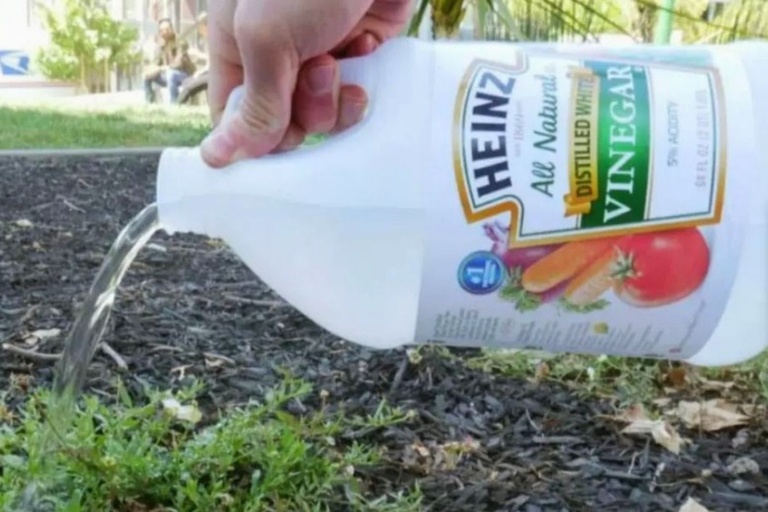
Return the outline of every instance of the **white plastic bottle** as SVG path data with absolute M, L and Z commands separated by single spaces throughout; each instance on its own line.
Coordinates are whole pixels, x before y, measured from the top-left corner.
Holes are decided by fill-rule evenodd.
M 223 239 L 264 282 L 319 325 L 352 342 L 382 349 L 429 341 L 458 346 L 535 348 L 548 351 L 667 358 L 710 366 L 739 363 L 768 347 L 768 102 L 759 98 L 768 92 L 768 43 L 749 42 L 719 46 L 678 47 L 517 44 L 498 42 L 424 42 L 406 38 L 389 41 L 371 56 L 343 62 L 343 78 L 367 88 L 372 103 L 361 124 L 316 146 L 242 162 L 218 171 L 205 166 L 197 148 L 168 148 L 159 163 L 157 197 L 160 219 L 166 232 L 193 232 Z

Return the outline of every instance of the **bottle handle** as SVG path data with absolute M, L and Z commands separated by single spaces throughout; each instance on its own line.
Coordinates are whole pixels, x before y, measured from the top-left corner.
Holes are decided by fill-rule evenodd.
M 376 98 L 377 88 L 376 66 L 374 61 L 375 55 L 371 55 L 344 59 L 339 60 L 341 84 L 357 85 L 365 89 L 368 97 L 368 111 L 366 117 L 370 115 Z M 233 89 L 229 97 L 223 114 L 222 119 L 226 119 L 235 112 L 241 101 L 244 93 L 244 85 L 239 85 Z

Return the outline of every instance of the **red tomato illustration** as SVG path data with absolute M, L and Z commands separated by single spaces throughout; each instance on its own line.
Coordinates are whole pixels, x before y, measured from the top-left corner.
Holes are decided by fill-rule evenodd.
M 690 295 L 701 285 L 707 275 L 710 259 L 709 247 L 697 228 L 678 229 L 632 235 L 622 238 L 617 244 L 620 254 L 614 291 L 625 303 L 640 307 L 653 307 L 673 303 Z

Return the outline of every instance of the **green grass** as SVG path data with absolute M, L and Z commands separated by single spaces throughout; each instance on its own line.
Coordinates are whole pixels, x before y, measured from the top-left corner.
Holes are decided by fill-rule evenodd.
M 533 352 L 489 349 L 482 351 L 482 355 L 468 360 L 469 367 L 535 381 L 554 381 L 573 389 L 583 397 L 597 397 L 613 400 L 620 407 L 638 403 L 651 406 L 653 401 L 673 393 L 691 396 L 701 395 L 706 392 L 719 389 L 724 398 L 736 400 L 768 402 L 768 352 L 742 364 L 728 367 L 712 368 L 693 367 L 687 364 L 648 359 L 566 354 L 549 354 Z
M 131 398 L 118 380 L 110 392 L 111 399 L 84 396 L 69 430 L 59 433 L 55 445 L 46 445 L 50 395 L 46 389 L 37 389 L 27 396 L 28 383 L 20 381 L 0 394 L 0 511 L 15 505 L 32 482 L 45 484 L 38 496 L 48 501 L 48 510 L 76 512 L 111 510 L 119 512 L 220 510 L 309 512 L 345 509 L 374 512 L 414 512 L 420 509 L 421 497 L 418 487 L 393 495 L 370 495 L 356 468 L 370 468 L 382 463 L 385 453 L 376 446 L 345 440 L 341 434 L 350 430 L 371 432 L 409 421 L 412 412 L 395 409 L 382 402 L 377 410 L 365 417 L 352 416 L 341 410 L 332 414 L 324 408 L 303 418 L 287 412 L 286 403 L 315 393 L 307 383 L 288 379 L 259 402 L 223 411 L 202 413 L 202 423 L 191 422 L 170 411 L 164 404 L 169 397 L 199 413 L 195 399 L 202 391 L 196 386 L 175 393 L 147 390 L 143 396 Z M 465 360 L 469 366 L 482 370 L 537 381 L 557 381 L 586 398 L 602 397 L 622 408 L 640 402 L 652 411 L 654 402 L 678 392 L 687 397 L 714 393 L 734 403 L 766 403 L 768 399 L 768 353 L 743 364 L 725 368 L 705 369 L 655 360 L 484 350 L 482 355 Z M 445 357 L 455 357 L 442 347 L 422 347 L 409 352 L 415 364 L 426 350 L 436 350 Z M 19 414 L 12 413 L 10 403 L 26 402 Z M 320 404 L 327 398 L 320 392 Z
M 29 397 L 20 418 L 15 417 L 0 405 L 0 511 L 16 503 L 31 482 L 43 482 L 45 491 L 40 493 L 55 511 L 114 511 L 162 510 L 187 511 L 216 510 L 303 512 L 333 510 L 342 502 L 353 510 L 377 512 L 416 512 L 421 501 L 418 490 L 395 496 L 364 496 L 355 475 L 355 467 L 376 465 L 382 455 L 375 447 L 343 442 L 339 435 L 344 429 L 381 428 L 410 419 L 410 415 L 382 404 L 372 416 L 364 418 L 318 413 L 304 419 L 291 415 L 282 407 L 291 400 L 306 397 L 313 390 L 304 382 L 287 380 L 262 402 L 232 410 L 199 425 L 181 420 L 162 405 L 170 396 L 180 403 L 194 405 L 195 388 L 172 395 L 149 390 L 140 404 L 131 400 L 120 385 L 116 385 L 117 404 L 107 405 L 91 395 L 84 398 L 71 427 L 49 453 L 43 453 L 47 391 L 39 390 Z
M 0 105 L 0 124 L 3 128 L 0 143 L 0 150 L 25 149 L 49 149 L 157 147 L 198 145 L 211 128 L 207 110 L 202 107 L 172 106 L 104 107 L 56 106 L 49 104 L 23 105 Z

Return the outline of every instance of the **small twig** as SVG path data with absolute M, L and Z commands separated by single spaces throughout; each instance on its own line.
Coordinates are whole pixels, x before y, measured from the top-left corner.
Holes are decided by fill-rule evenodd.
M 23 357 L 34 360 L 47 362 L 59 360 L 61 358 L 61 354 L 54 354 L 42 353 L 21 348 L 17 346 L 7 343 L 3 343 L 2 348 L 4 350 Z
M 62 197 L 61 199 L 66 206 L 73 210 L 78 211 L 82 213 L 86 213 L 87 212 L 83 209 L 73 204 L 69 201 L 66 199 Z
M 552 436 L 548 437 L 542 436 L 534 436 L 532 440 L 537 444 L 581 444 L 584 442 L 582 438 L 574 436 L 569 436 L 566 435 L 562 436 Z
M 149 349 L 149 354 L 157 352 L 167 351 L 174 352 L 181 352 L 185 351 L 182 348 L 168 345 L 158 344 L 153 344 L 153 348 Z
M 50 207 L 55 203 L 51 202 L 47 202 L 49 203 L 44 203 L 31 208 L 33 212 L 34 211 L 39 211 Z
M 649 491 L 654 492 L 658 484 L 658 481 L 665 468 L 665 462 L 660 462 L 657 467 L 649 484 Z
M 236 365 L 236 361 L 226 356 L 208 352 L 203 352 L 203 354 L 206 358 L 210 359 L 219 360 L 225 362 L 229 364 Z
M 535 422 L 530 415 L 530 412 L 528 408 L 525 409 L 526 417 L 527 419 L 532 428 L 536 431 L 540 433 L 542 430 Z
M 31 360 L 46 362 L 57 361 L 61 358 L 61 353 L 43 353 L 25 349 L 8 343 L 2 343 L 2 349 L 6 351 Z M 106 354 L 122 369 L 126 369 L 128 368 L 127 364 L 120 354 L 119 354 L 106 343 L 101 343 L 99 348 Z
M 389 394 L 392 395 L 394 394 L 401 383 L 409 363 L 409 354 L 405 353 L 402 361 L 394 377 L 391 385 L 389 390 Z
M 636 451 L 635 453 L 633 453 L 631 460 L 630 465 L 627 471 L 627 474 L 632 474 L 632 472 L 635 466 L 636 460 L 638 455 Z
M 120 369 L 124 370 L 128 369 L 128 365 L 122 356 L 113 349 L 109 344 L 103 342 L 99 344 L 99 348 L 115 362 Z
M 212 285 L 212 287 L 223 290 L 228 289 L 238 289 L 243 288 L 256 287 L 260 286 L 260 281 L 245 281 L 230 283 L 217 283 Z
M 35 305 L 35 306 L 30 307 L 18 321 L 19 325 L 25 322 L 31 318 L 35 313 L 39 307 L 39 306 Z
M 23 313 L 27 312 L 27 308 L 5 309 L 0 308 L 0 313 L 11 316 Z
M 226 295 L 223 297 L 227 300 L 243 304 L 265 307 L 282 307 L 286 305 L 284 302 L 269 300 L 259 300 L 251 299 L 230 295 Z
M 626 473 L 619 471 L 609 470 L 605 470 L 602 475 L 605 477 L 628 481 L 646 481 L 650 478 L 637 475 Z

